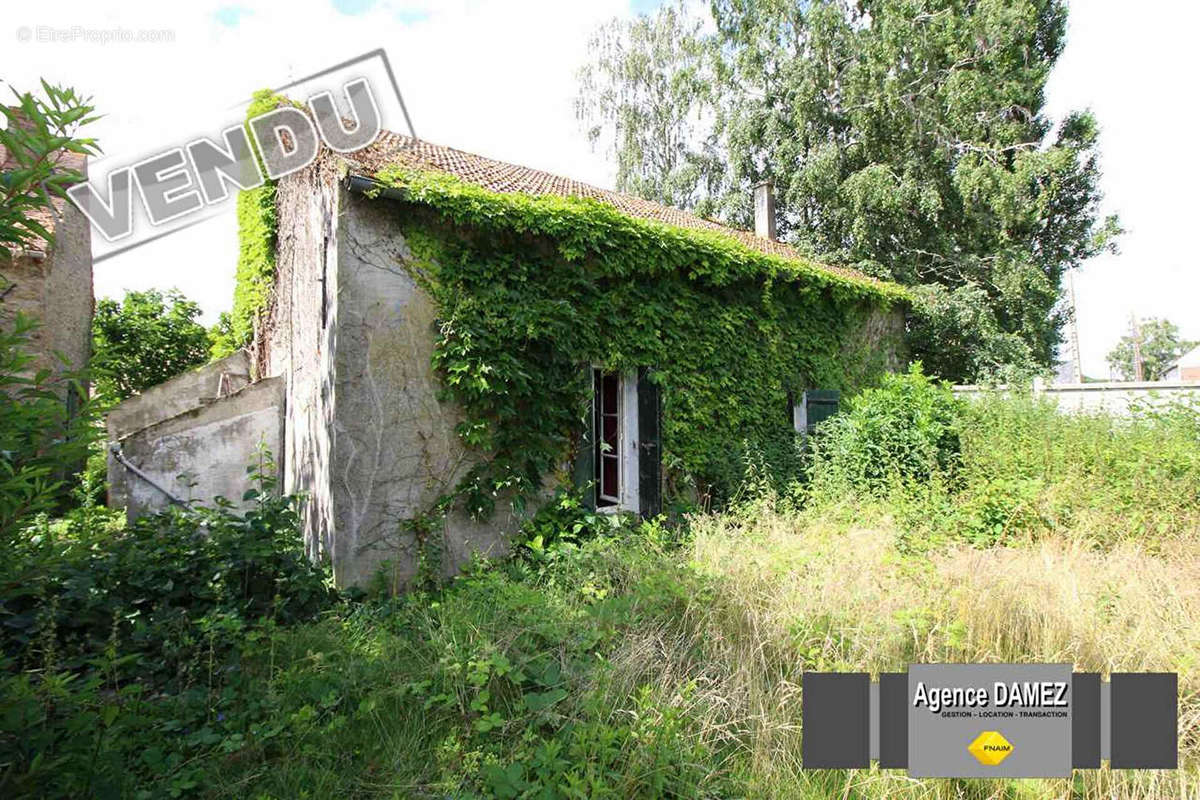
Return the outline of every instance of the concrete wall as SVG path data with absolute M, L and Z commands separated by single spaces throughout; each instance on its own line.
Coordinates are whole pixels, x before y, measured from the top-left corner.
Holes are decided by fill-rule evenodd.
M 265 445 L 277 460 L 283 455 L 284 385 L 279 378 L 246 384 L 247 354 L 241 353 L 177 377 L 119 405 L 108 417 L 109 444 L 119 446 L 122 455 L 160 488 L 133 473 L 110 452 L 108 460 L 109 502 L 112 507 L 125 507 L 128 520 L 165 508 L 171 501 L 163 490 L 184 501 L 208 504 L 219 495 L 244 508 L 241 497 L 248 487 L 246 467 L 259 461 L 259 443 Z
M 334 562 L 338 584 L 366 583 L 386 561 L 393 584 L 402 587 L 416 574 L 420 555 L 417 536 L 406 523 L 431 508 L 440 496 L 454 489 L 479 456 L 467 451 L 454 431 L 461 418 L 455 405 L 438 399 L 440 387 L 432 368 L 436 311 L 433 299 L 416 283 L 406 267 L 412 256 L 395 220 L 402 207 L 388 200 L 372 200 L 357 194 L 343 194 L 338 235 L 338 297 L 334 392 L 336 410 L 332 460 L 335 525 Z M 500 501 L 494 518 L 482 524 L 472 523 L 462 512 L 454 512 L 429 535 L 427 553 L 447 576 L 461 568 L 475 552 L 495 557 L 506 551 L 507 535 L 519 524 Z
M 208 404 L 223 396 L 234 393 L 249 384 L 249 356 L 243 349 L 227 357 L 181 374 L 124 401 L 111 410 L 106 420 L 110 441 L 116 441 L 134 432 Z
M 1046 396 L 1055 400 L 1060 410 L 1067 412 L 1105 412 L 1123 415 L 1130 413 L 1131 408 L 1149 405 L 1155 406 L 1173 403 L 1193 403 L 1200 407 L 1200 384 L 1193 382 L 1162 382 L 1115 382 L 1047 385 L 1040 382 L 1035 383 L 1033 391 L 1036 396 Z M 997 390 L 973 385 L 953 386 L 955 393 L 967 396 L 975 396 Z
M 286 384 L 285 457 L 280 463 L 284 491 L 308 496 L 300 513 L 307 549 L 312 558 L 334 557 L 334 500 L 330 489 L 335 468 L 330 460 L 335 433 L 333 356 L 338 308 L 338 219 L 340 195 L 335 166 L 324 156 L 311 167 L 282 179 L 276 188 L 280 232 L 276 255 L 277 276 L 267 317 L 256 333 L 255 357 L 259 374 L 278 377 Z

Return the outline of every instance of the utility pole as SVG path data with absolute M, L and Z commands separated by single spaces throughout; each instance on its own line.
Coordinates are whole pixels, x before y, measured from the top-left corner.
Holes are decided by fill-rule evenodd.
M 1083 380 L 1078 325 L 1078 314 L 1077 310 L 1074 280 L 1074 269 L 1068 268 L 1067 273 L 1068 295 L 1071 314 L 1071 340 L 1073 352 L 1073 376 L 1075 384 L 1082 384 Z
M 1131 328 L 1134 362 L 1135 380 L 1139 382 L 1144 381 L 1144 366 L 1141 349 L 1141 339 L 1140 326 L 1136 314 L 1131 313 Z

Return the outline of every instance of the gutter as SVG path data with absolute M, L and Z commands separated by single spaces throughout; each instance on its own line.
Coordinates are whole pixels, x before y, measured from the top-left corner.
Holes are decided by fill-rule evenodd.
M 385 186 L 370 178 L 351 174 L 348 178 L 349 189 L 354 192 L 362 194 L 370 193 L 376 196 L 397 200 L 409 199 L 403 191 L 392 187 Z

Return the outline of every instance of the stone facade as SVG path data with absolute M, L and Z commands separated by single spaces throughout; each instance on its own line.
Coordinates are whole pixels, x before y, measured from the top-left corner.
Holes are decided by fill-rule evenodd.
M 87 366 L 91 350 L 91 322 L 94 308 L 90 225 L 80 211 L 69 203 L 57 201 L 54 213 L 47 212 L 40 221 L 54 233 L 54 242 L 50 246 L 39 240 L 26 249 L 15 253 L 12 259 L 0 259 L 0 295 L 0 326 L 10 328 L 16 315 L 22 313 L 39 321 L 40 325 L 31 338 L 37 368 L 64 369 L 81 369 Z

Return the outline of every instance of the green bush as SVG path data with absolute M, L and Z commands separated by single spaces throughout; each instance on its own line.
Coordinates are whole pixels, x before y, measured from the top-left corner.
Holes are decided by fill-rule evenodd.
M 913 365 L 908 374 L 886 374 L 877 388 L 866 389 L 850 400 L 847 412 L 832 417 L 821 426 L 814 438 L 810 475 L 817 490 L 838 493 L 849 491 L 878 491 L 886 488 L 890 481 L 924 481 L 936 474 L 945 474 L 954 468 L 960 453 L 959 421 L 963 405 L 946 384 L 940 384 L 926 376 L 919 363 Z
M 254 487 L 245 496 L 258 501 L 250 511 L 236 514 L 225 501 L 212 508 L 172 509 L 114 532 L 114 514 L 85 503 L 62 522 L 35 524 L 0 566 L 0 707 L 0 753 L 0 796 L 132 796 L 131 788 L 159 781 L 176 796 L 196 783 L 183 765 L 198 752 L 231 742 L 213 726 L 232 700 L 254 719 L 254 700 L 238 689 L 246 650 L 281 625 L 312 620 L 336 599 L 325 569 L 309 560 L 299 533 L 294 499 L 274 496 L 271 474 L 253 467 Z
M 14 547 L 23 526 L 32 516 L 61 509 L 70 492 L 68 481 L 74 473 L 83 468 L 90 444 L 100 434 L 93 422 L 95 416 L 93 404 L 87 400 L 83 373 L 52 370 L 28 354 L 29 343 L 38 326 L 33 319 L 17 314 L 10 330 L 0 329 L 0 549 Z
M 1069 530 L 1105 544 L 1127 537 L 1158 539 L 1196 534 L 1200 511 L 1200 407 L 1193 404 L 1143 405 L 1127 416 L 1104 413 L 1061 413 L 1052 400 L 1024 395 L 992 393 L 964 405 L 961 429 L 962 454 L 959 469 L 961 526 L 983 540 Z
M 1195 404 L 1145 404 L 1126 414 L 1061 412 L 1053 400 L 1020 392 L 992 392 L 967 400 L 956 399 L 948 387 L 935 385 L 916 368 L 906 376 L 889 376 L 878 389 L 865 391 L 851 402 L 849 411 L 826 422 L 815 436 L 806 499 L 818 505 L 881 499 L 902 524 L 908 547 L 931 547 L 951 537 L 982 547 L 1066 531 L 1104 546 L 1131 537 L 1153 541 L 1196 535 L 1200 522 L 1200 408 Z

